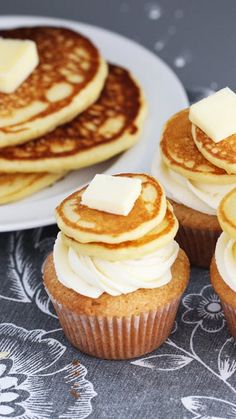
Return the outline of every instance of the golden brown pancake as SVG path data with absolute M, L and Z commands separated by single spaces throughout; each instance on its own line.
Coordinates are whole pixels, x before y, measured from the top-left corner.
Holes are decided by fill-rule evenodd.
M 107 79 L 101 95 L 95 104 L 94 104 L 72 121 L 59 127 L 50 133 L 40 138 L 25 144 L 0 149 L 0 164 L 3 170 L 7 172 L 16 171 L 24 172 L 35 171 L 56 171 L 76 169 L 96 163 L 109 158 L 122 151 L 128 148 L 137 140 L 141 130 L 146 112 L 146 108 L 141 90 L 136 82 L 128 71 L 121 67 L 113 65 L 109 65 L 109 71 Z
M 80 34 L 69 29 L 52 27 L 31 27 L 0 31 L 0 36 L 5 38 L 28 39 L 36 42 L 39 55 L 39 64 L 33 72 L 12 95 L 0 93 L 0 147 L 23 143 L 31 139 L 44 135 L 58 126 L 72 119 L 93 103 L 98 97 L 103 87 L 107 73 L 107 66 L 94 45 L 86 38 Z
M 219 206 L 217 212 L 218 219 L 220 224 L 222 228 L 228 235 L 236 240 L 236 188 L 235 188 L 231 191 L 224 197 Z
M 218 167 L 224 169 L 227 173 L 232 174 L 236 174 L 236 133 L 223 140 L 217 143 L 216 143 L 209 137 L 199 128 L 193 125 L 193 138 L 197 147 L 202 154 L 213 164 Z
M 73 239 L 82 243 L 94 242 L 117 243 L 138 239 L 145 235 L 163 220 L 166 212 L 166 200 L 164 192 L 160 184 L 153 178 L 145 174 L 122 174 L 118 176 L 134 178 L 138 178 L 142 180 L 142 188 L 141 193 L 130 212 L 127 216 L 113 214 L 93 209 L 81 204 L 81 197 L 86 188 L 81 189 L 68 197 L 56 208 L 56 217 L 57 223 L 63 234 L 68 236 Z
M 178 228 L 178 222 L 173 212 L 171 205 L 167 202 L 167 210 L 164 219 L 155 228 L 139 239 L 118 243 L 104 243 L 100 242 L 86 243 L 80 243 L 62 233 L 62 239 L 68 246 L 73 248 L 76 252 L 90 256 L 112 261 L 139 258 L 160 248 L 163 247 L 171 241 L 176 235 Z
M 230 175 L 223 169 L 216 166 L 207 160 L 199 151 L 194 142 L 191 131 L 192 126 L 189 120 L 189 108 L 176 114 L 168 120 L 164 128 L 160 145 L 163 159 L 169 168 L 190 179 L 206 183 L 230 184 L 236 182 L 236 175 Z
M 65 176 L 65 173 L 58 173 L 54 174 L 52 173 L 29 173 L 25 174 L 17 173 L 6 174 L 4 173 L 0 173 L 0 204 L 6 204 L 12 202 L 17 201 L 35 193 L 46 187 L 51 185 L 61 178 Z

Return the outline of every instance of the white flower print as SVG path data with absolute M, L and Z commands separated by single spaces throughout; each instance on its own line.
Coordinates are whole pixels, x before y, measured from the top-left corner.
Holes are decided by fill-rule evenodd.
M 87 372 L 86 368 L 77 361 L 61 367 L 62 361 L 62 355 L 66 352 L 66 347 L 56 340 L 51 338 L 47 338 L 47 332 L 40 330 L 35 330 L 29 331 L 11 324 L 0 324 L 0 347 L 1 351 L 9 353 L 9 357 L 0 359 L 0 418 L 14 417 L 24 419 L 44 419 L 48 418 L 69 419 L 82 419 L 87 417 L 92 411 L 91 404 L 91 400 L 96 394 L 93 389 L 93 385 L 85 378 Z M 60 393 L 56 393 L 53 389 L 58 381 L 60 385 Z M 60 366 L 56 367 L 59 362 Z
M 226 341 L 220 350 L 219 354 L 218 355 L 218 368 L 223 379 L 226 380 L 232 376 L 235 373 L 236 369 L 236 342 L 233 337 L 230 338 L 226 340 Z
M 11 301 L 26 303 L 35 303 L 41 311 L 53 317 L 56 317 L 52 304 L 44 288 L 42 281 L 42 267 L 46 257 L 52 249 L 55 239 L 53 238 L 41 238 L 43 229 L 34 229 L 21 232 L 14 232 L 7 235 L 7 241 L 4 234 L 0 235 L 0 246 L 1 250 L 0 257 L 0 267 L 1 287 L 0 298 Z
M 183 404 L 190 412 L 194 414 L 193 419 L 235 419 L 236 415 L 236 405 L 232 403 L 225 400 L 219 399 L 213 397 L 197 396 L 191 396 L 189 397 L 185 397 L 181 400 Z M 219 413 L 223 411 L 224 413 L 224 417 Z
M 5 417 L 9 415 L 18 417 L 24 413 L 24 408 L 20 405 L 29 397 L 29 393 L 20 387 L 22 382 L 25 381 L 26 377 L 24 374 L 11 374 L 10 372 L 12 365 L 12 361 L 6 360 L 0 363 L 0 417 Z
M 224 327 L 224 317 L 222 308 L 218 297 L 215 293 L 211 286 L 212 285 L 207 285 L 201 290 L 200 294 L 189 294 L 183 298 L 183 304 L 187 309 L 182 316 L 182 320 L 186 323 L 192 324 L 196 323 L 200 324 L 202 329 L 208 332 L 217 332 Z
M 236 343 L 233 337 L 220 340 L 221 344 L 218 344 L 219 340 L 214 338 L 214 344 L 211 345 L 211 350 L 214 355 L 214 362 L 209 358 L 206 350 L 201 350 L 201 345 L 199 345 L 199 338 L 204 334 L 210 337 L 209 333 L 217 332 L 222 329 L 225 324 L 223 312 L 218 298 L 212 288 L 210 284 L 202 288 L 199 294 L 189 294 L 184 297 L 182 302 L 185 310 L 178 323 L 178 328 L 171 334 L 162 347 L 161 353 L 147 356 L 131 362 L 132 365 L 149 369 L 154 373 L 158 373 L 166 371 L 170 374 L 178 370 L 192 368 L 192 365 L 197 365 L 209 373 L 222 385 L 235 397 L 236 393 L 235 381 L 236 367 Z M 193 419 L 212 419 L 231 419 L 236 418 L 236 405 L 229 401 L 214 397 L 200 396 L 188 396 L 181 399 L 182 403 L 190 412 L 194 414 Z M 181 327 L 185 326 L 184 331 L 186 332 L 185 345 L 179 344 L 177 334 Z M 222 332 L 224 337 L 228 335 L 226 329 Z M 191 369 L 184 374 L 192 374 Z M 192 325 L 191 329 L 185 325 Z

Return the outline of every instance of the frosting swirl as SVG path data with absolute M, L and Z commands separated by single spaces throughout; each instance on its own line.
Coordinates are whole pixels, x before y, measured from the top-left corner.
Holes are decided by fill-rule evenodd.
M 110 261 L 79 254 L 65 244 L 61 237 L 61 233 L 59 233 L 54 246 L 53 256 L 55 268 L 58 280 L 65 286 L 85 296 L 92 298 L 97 298 L 105 292 L 113 296 L 133 292 L 140 288 L 155 288 L 160 287 L 168 283 L 171 279 L 171 267 L 178 255 L 179 246 L 173 239 L 169 244 L 162 248 L 139 259 L 133 259 L 122 261 Z
M 160 153 L 157 153 L 153 163 L 152 170 L 154 176 L 158 178 L 166 190 L 167 196 L 175 201 L 175 202 L 184 204 L 188 207 L 206 214 L 212 215 L 216 215 L 217 208 L 220 202 L 227 193 L 236 187 L 236 184 L 229 184 L 221 185 L 204 183 L 190 180 L 170 169 L 161 159 Z
M 232 290 L 236 292 L 236 241 L 229 236 L 224 231 L 219 238 L 217 242 L 215 252 L 215 256 L 217 268 L 221 276 L 225 282 Z

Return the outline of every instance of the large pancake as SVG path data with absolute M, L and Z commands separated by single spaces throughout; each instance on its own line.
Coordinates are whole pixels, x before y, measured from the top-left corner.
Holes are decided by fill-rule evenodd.
M 171 205 L 168 202 L 166 213 L 164 219 L 155 228 L 139 239 L 118 243 L 114 243 L 112 244 L 99 242 L 87 243 L 80 243 L 62 233 L 62 238 L 65 243 L 79 253 L 94 257 L 112 261 L 141 258 L 143 256 L 167 245 L 176 235 L 178 228 L 178 222 L 173 212 Z
M 26 197 L 46 187 L 51 185 L 61 178 L 65 176 L 65 173 L 58 173 L 54 174 L 50 173 L 30 173 L 24 174 L 16 173 L 8 174 L 0 173 L 0 204 L 6 204 L 12 202 L 17 201 Z
M 8 147 L 0 149 L 0 165 L 2 169 L 7 172 L 58 171 L 76 169 L 96 163 L 107 159 L 128 148 L 136 142 L 140 133 L 146 113 L 146 107 L 141 89 L 128 71 L 123 68 L 113 65 L 109 65 L 109 73 L 101 95 L 95 104 L 90 107 L 72 121 L 60 127 L 48 134 L 40 138 L 18 146 Z
M 141 193 L 130 212 L 127 216 L 113 214 L 89 208 L 81 203 L 81 197 L 86 188 L 83 188 L 66 198 L 56 209 L 56 219 L 59 227 L 63 233 L 73 239 L 82 243 L 94 242 L 117 243 L 139 239 L 159 224 L 164 218 L 166 211 L 166 201 L 165 194 L 160 184 L 153 178 L 145 174 L 121 174 L 120 176 L 142 179 L 142 188 Z M 104 191 L 104 194 L 108 192 Z
M 230 175 L 223 169 L 216 166 L 207 160 L 199 151 L 194 142 L 191 131 L 192 124 L 189 120 L 189 108 L 176 114 L 168 120 L 164 128 L 160 145 L 163 159 L 169 168 L 179 173 L 185 177 L 193 180 L 205 183 L 230 184 L 236 182 L 236 175 Z
M 0 147 L 23 143 L 31 139 L 41 136 L 73 118 L 93 103 L 98 97 L 104 84 L 107 73 L 107 66 L 94 45 L 86 38 L 80 34 L 69 29 L 52 27 L 35 27 L 31 28 L 20 28 L 12 30 L 0 30 L 0 36 L 5 38 L 30 39 L 36 42 L 39 55 L 39 65 L 20 87 L 13 94 L 6 94 L 0 93 Z
M 236 240 L 236 188 L 235 188 L 226 195 L 221 202 L 218 208 L 217 213 L 219 222 L 222 228 L 228 235 Z
M 211 162 L 216 166 L 224 169 L 227 173 L 232 174 L 236 174 L 236 133 L 223 140 L 217 143 L 216 143 L 209 137 L 199 128 L 193 125 L 192 130 L 193 138 L 197 147 L 202 154 Z

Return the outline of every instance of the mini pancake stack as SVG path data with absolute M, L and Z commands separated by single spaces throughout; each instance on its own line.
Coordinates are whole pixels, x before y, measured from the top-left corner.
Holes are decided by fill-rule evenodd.
M 157 249 L 164 246 L 173 239 L 177 232 L 178 224 L 170 205 L 166 203 L 165 195 L 160 185 L 156 181 L 155 184 L 148 175 L 139 175 L 123 174 L 120 176 L 139 178 L 142 180 L 142 192 L 131 212 L 127 217 L 111 214 L 89 208 L 81 204 L 81 198 L 86 188 L 84 188 L 66 198 L 56 209 L 56 217 L 58 226 L 63 233 L 62 238 L 69 246 L 71 245 L 77 251 L 89 256 L 115 261 L 140 257 Z M 144 199 L 148 196 L 148 200 Z
M 216 144 L 211 138 L 210 138 L 197 126 L 193 125 L 192 130 L 193 138 L 196 145 L 204 157 L 214 165 L 221 168 L 229 174 L 236 174 L 236 134 L 232 135 Z
M 142 90 L 129 71 L 119 66 L 106 63 L 93 43 L 82 35 L 69 29 L 52 27 L 33 27 L 0 31 L 0 37 L 16 39 L 30 39 L 36 43 L 39 56 L 39 64 L 33 72 L 14 93 L 8 94 L 0 93 L 0 165 L 1 175 L 0 194 L 3 198 L 0 203 L 5 203 L 19 199 L 48 185 L 65 176 L 66 172 L 88 166 L 105 160 L 129 148 L 137 141 L 144 123 L 146 108 Z M 22 181 L 27 184 L 28 188 L 22 188 Z
M 44 272 L 44 282 L 65 333 L 74 346 L 91 355 L 104 358 L 120 359 L 135 357 L 151 351 L 162 343 L 171 331 L 181 296 L 188 282 L 189 266 L 186 255 L 173 240 L 178 228 L 178 222 L 160 184 L 153 178 L 145 174 L 123 174 L 117 176 L 142 179 L 141 192 L 129 214 L 125 216 L 110 213 L 89 208 L 81 203 L 81 198 L 86 188 L 80 190 L 67 197 L 56 209 L 56 217 L 60 232 L 54 248 L 54 256 L 50 255 L 46 262 Z M 163 275 L 167 265 L 160 259 L 153 264 L 152 259 L 147 263 L 149 255 L 164 251 L 171 252 L 167 258 L 170 262 L 170 275 Z M 83 266 L 89 268 L 85 276 L 85 282 L 81 281 Z M 81 268 L 76 267 L 74 253 L 82 263 Z M 147 277 L 152 265 L 154 270 L 152 279 Z M 133 263 L 143 264 L 138 273 Z M 91 279 L 91 272 L 95 273 L 95 278 Z M 69 264 L 74 272 L 70 272 Z
M 236 188 L 228 193 L 221 202 L 218 208 L 217 215 L 223 231 L 217 242 L 215 253 L 211 265 L 211 279 L 212 285 L 216 293 L 218 294 L 221 301 L 227 323 L 231 333 L 236 339 Z
M 208 267 L 215 248 L 216 241 L 222 231 L 215 212 L 222 197 L 236 185 L 236 172 L 235 168 L 236 158 L 236 135 L 229 141 L 222 141 L 216 144 L 199 129 L 193 126 L 189 119 L 189 108 L 178 113 L 169 119 L 164 127 L 161 139 L 159 156 L 155 158 L 152 169 L 154 176 L 158 177 L 167 191 L 167 194 L 170 198 L 176 215 L 180 223 L 180 228 L 176 239 L 188 255 L 192 264 L 203 267 Z

